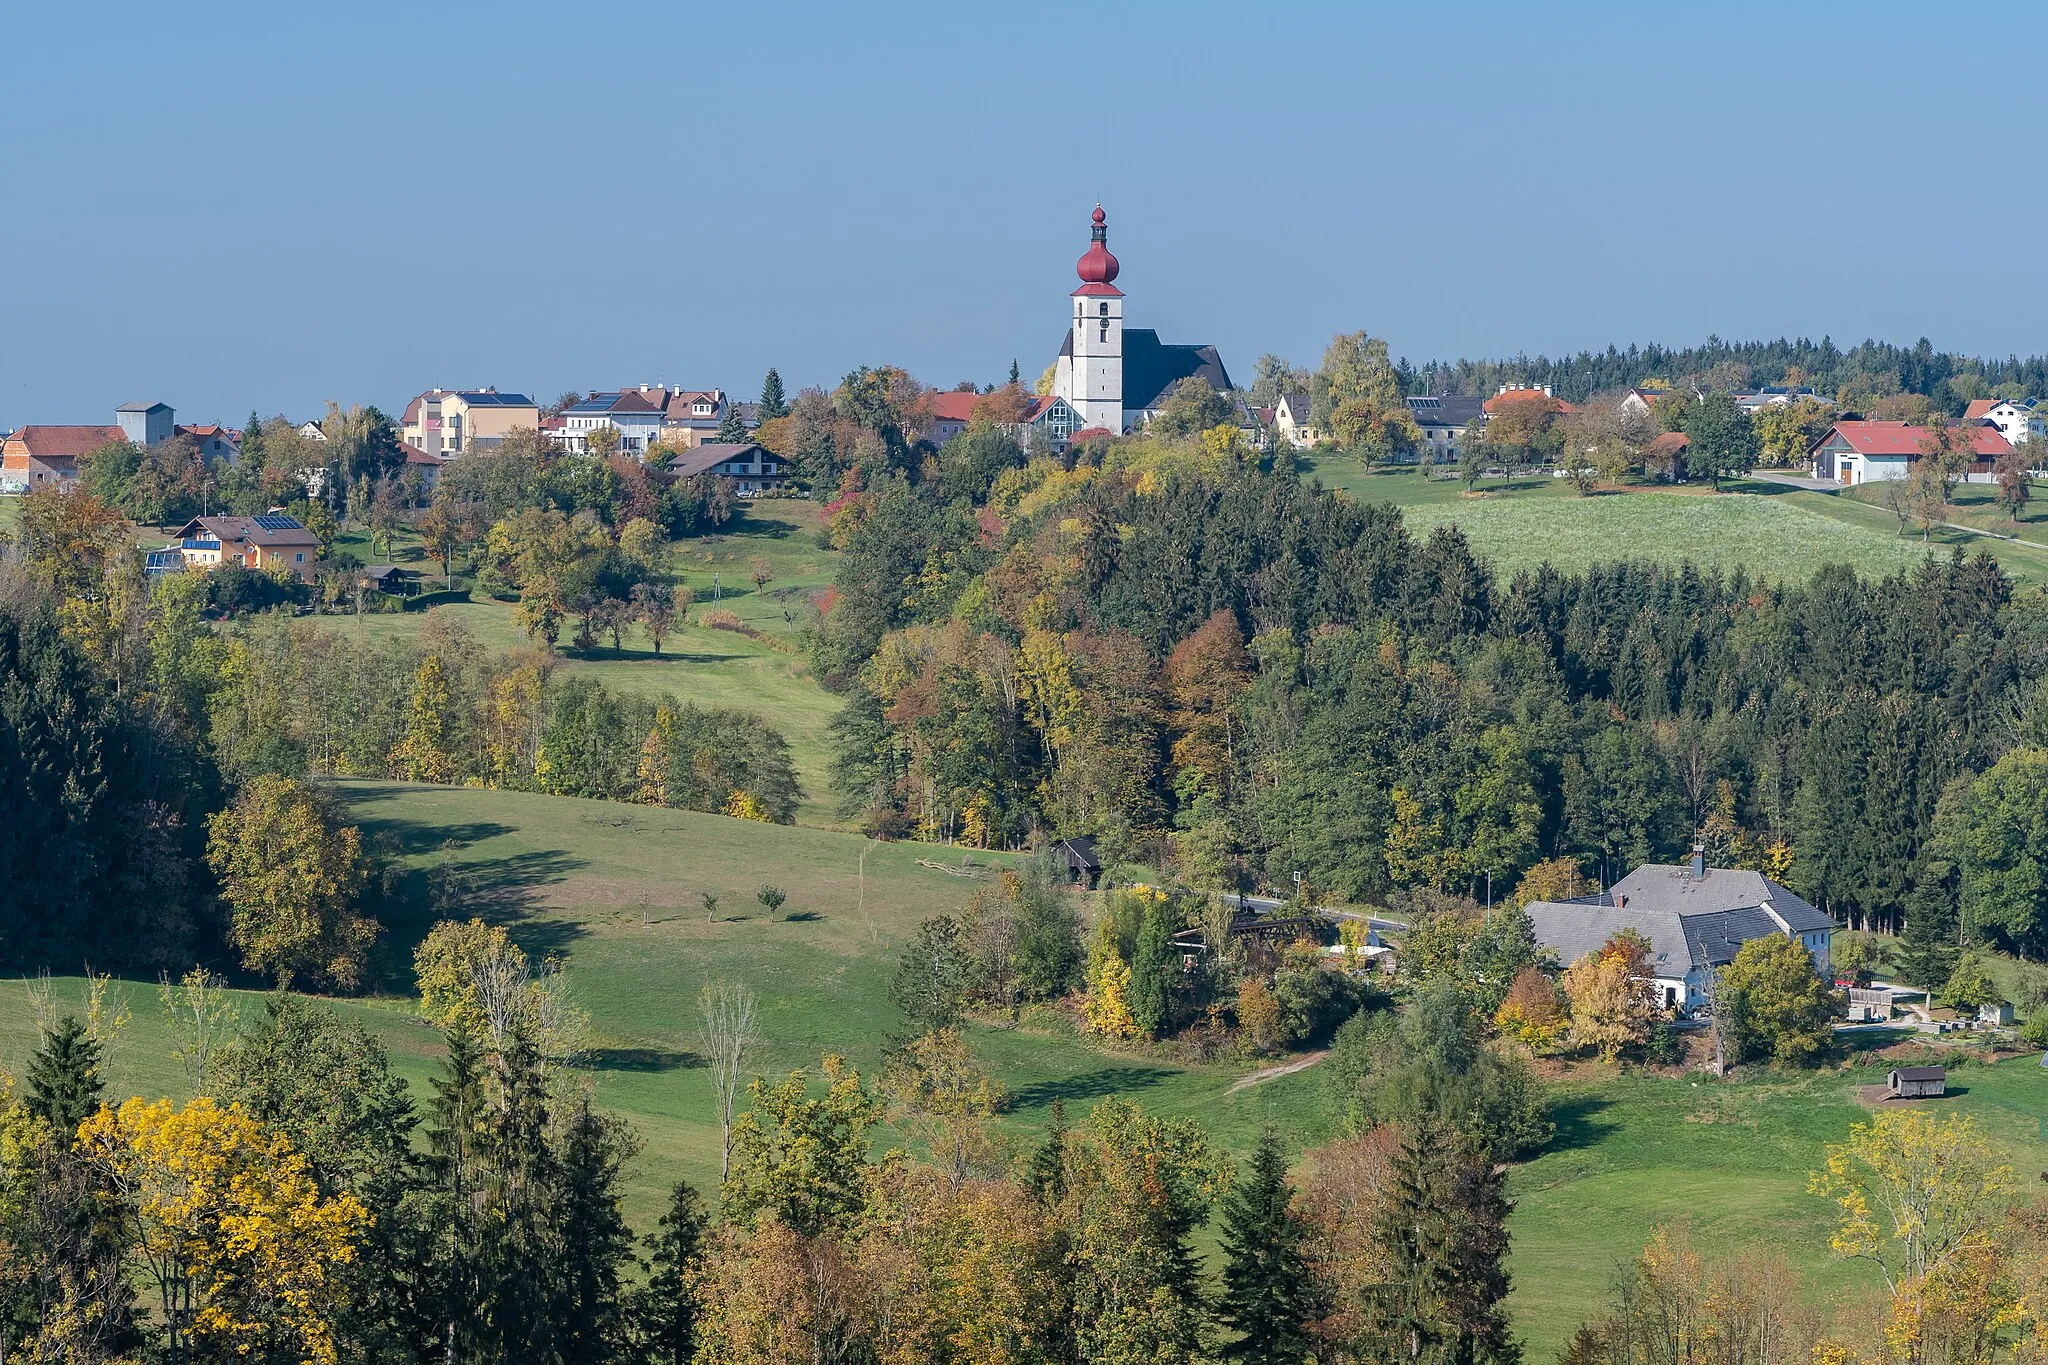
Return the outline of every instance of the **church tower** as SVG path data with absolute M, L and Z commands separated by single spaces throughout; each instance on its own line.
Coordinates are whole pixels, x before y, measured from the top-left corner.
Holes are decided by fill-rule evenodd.
M 1106 247 L 1106 216 L 1099 204 L 1092 213 L 1091 247 L 1076 265 L 1081 284 L 1073 293 L 1069 355 L 1058 369 L 1056 392 L 1074 408 L 1083 428 L 1100 427 L 1121 435 L 1124 429 L 1123 337 L 1122 294 L 1114 285 L 1120 265 Z

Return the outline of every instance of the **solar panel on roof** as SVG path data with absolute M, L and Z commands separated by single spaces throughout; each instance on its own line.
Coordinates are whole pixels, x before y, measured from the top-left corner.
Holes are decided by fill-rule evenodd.
M 275 531 L 301 529 L 300 523 L 293 517 L 281 515 L 266 515 L 258 515 L 252 519 L 256 525 L 265 530 Z

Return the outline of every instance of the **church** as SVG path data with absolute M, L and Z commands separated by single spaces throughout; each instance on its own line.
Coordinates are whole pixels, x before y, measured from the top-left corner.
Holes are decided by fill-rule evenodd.
M 1081 284 L 1073 292 L 1070 322 L 1055 365 L 1053 392 L 1075 410 L 1082 429 L 1100 429 L 1119 434 L 1141 428 L 1156 414 L 1175 385 L 1189 376 L 1200 377 L 1220 393 L 1229 393 L 1233 386 L 1214 345 L 1164 345 L 1153 329 L 1126 329 L 1123 324 L 1123 293 L 1115 287 L 1120 262 L 1106 247 L 1106 216 L 1099 204 L 1093 211 L 1091 245 L 1076 265 Z

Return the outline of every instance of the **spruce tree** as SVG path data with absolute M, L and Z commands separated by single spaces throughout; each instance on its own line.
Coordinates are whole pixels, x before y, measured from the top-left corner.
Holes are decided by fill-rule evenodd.
M 621 1271 L 632 1257 L 633 1238 L 621 1205 L 622 1169 L 634 1146 L 621 1120 L 594 1112 L 586 1095 L 577 1100 L 561 1142 L 550 1246 L 560 1258 L 558 1273 L 547 1278 L 561 1286 L 562 1300 L 554 1316 L 563 1359 L 568 1362 L 603 1361 L 622 1355 L 627 1342 Z
M 671 1191 L 668 1210 L 660 1219 L 657 1231 L 643 1240 L 648 1253 L 648 1279 L 634 1298 L 635 1331 L 641 1359 L 652 1365 L 686 1365 L 695 1357 L 700 1306 L 690 1278 L 701 1254 L 710 1219 L 696 1190 L 686 1182 L 679 1182 Z
M 46 1035 L 28 1063 L 26 1106 L 30 1113 L 48 1121 L 55 1132 L 66 1137 L 75 1134 L 80 1124 L 99 1110 L 103 1086 L 99 1073 L 102 1050 L 75 1017 L 67 1014 Z
M 1957 918 L 1953 895 L 1945 877 L 1923 867 L 1907 899 L 1905 921 L 1896 955 L 1899 975 L 1908 983 L 1930 991 L 1940 988 L 1953 972 L 1959 957 Z
M 1147 905 L 1137 936 L 1131 970 L 1131 1014 L 1139 1029 L 1147 1036 L 1156 1037 L 1172 1023 L 1173 955 L 1172 922 L 1166 902 L 1156 901 Z
M 1008 384 L 1014 387 L 1020 383 L 1020 368 L 1017 360 L 1013 358 L 1009 371 Z
M 1031 1189 L 1042 1205 L 1056 1204 L 1066 1194 L 1066 1148 L 1069 1126 L 1063 1099 L 1055 1097 L 1051 1107 L 1051 1124 L 1044 1138 L 1032 1154 L 1028 1177 Z
M 1221 1348 L 1222 1358 L 1254 1365 L 1292 1365 L 1305 1359 L 1310 1346 L 1304 1331 L 1310 1284 L 1301 1251 L 1305 1230 L 1292 1212 L 1286 1162 L 1275 1134 L 1264 1132 L 1240 1180 L 1225 1200 L 1222 1242 L 1227 1258 L 1224 1273 L 1224 1294 L 1218 1310 L 1221 1320 L 1241 1335 Z
M 1433 1365 L 1519 1365 L 1520 1347 L 1509 1334 L 1503 1303 L 1510 1285 L 1503 1264 L 1510 1243 L 1505 1221 L 1511 1208 L 1492 1162 L 1467 1138 L 1426 1112 L 1406 1137 L 1391 1166 L 1391 1195 L 1376 1224 L 1375 1239 L 1387 1264 L 1386 1277 L 1367 1301 L 1364 1328 L 1369 1358 Z
M 482 1178 L 478 1136 L 484 1109 L 482 1052 L 476 1034 L 461 1020 L 446 1035 L 447 1052 L 442 1075 L 432 1081 L 428 1134 L 429 1166 L 435 1181 L 433 1220 L 444 1231 L 432 1251 L 439 1323 L 435 1334 L 446 1360 L 476 1359 L 481 1336 L 475 1308 L 480 1284 L 478 1257 L 478 1194 Z
M 783 383 L 776 369 L 771 368 L 764 379 L 757 414 L 760 421 L 764 422 L 785 416 L 788 412 Z
M 748 434 L 744 420 L 737 403 L 727 399 L 717 433 L 717 441 L 722 444 L 741 444 L 747 442 Z

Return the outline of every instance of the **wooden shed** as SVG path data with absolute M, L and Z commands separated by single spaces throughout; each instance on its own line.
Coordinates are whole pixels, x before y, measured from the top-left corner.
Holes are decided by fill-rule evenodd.
M 1071 878 L 1081 883 L 1085 888 L 1093 889 L 1102 871 L 1097 855 L 1095 840 L 1088 835 L 1057 841 L 1055 848 L 1065 861 Z
M 1887 1087 L 1893 1095 L 1902 1098 L 1938 1097 L 1945 1094 L 1946 1075 L 1944 1066 L 1910 1066 L 1893 1069 L 1888 1076 Z

